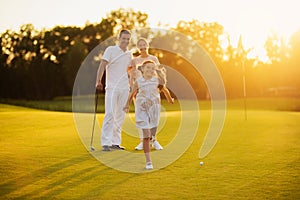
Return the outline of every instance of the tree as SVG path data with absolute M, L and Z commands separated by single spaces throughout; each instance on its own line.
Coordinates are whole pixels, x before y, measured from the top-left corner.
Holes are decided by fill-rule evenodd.
M 130 10 L 121 9 L 109 12 L 106 18 L 101 19 L 100 23 L 92 24 L 88 24 L 84 27 L 64 26 L 57 26 L 49 30 L 36 31 L 32 24 L 26 24 L 21 26 L 19 31 L 7 31 L 1 35 L 1 54 L 0 56 L 1 64 L 0 68 L 1 76 L 0 86 L 1 90 L 0 96 L 10 98 L 43 99 L 50 99 L 56 96 L 63 95 L 70 95 L 71 90 L 79 67 L 85 56 L 99 44 L 117 33 L 120 28 L 125 28 L 132 29 L 146 26 L 148 15 L 139 11 L 137 12 Z M 95 60 L 92 64 L 94 66 L 98 63 L 99 66 L 99 61 Z M 113 40 L 109 40 L 109 45 L 114 45 Z M 99 54 L 103 51 L 105 49 L 100 49 Z
M 299 80 L 300 74 L 300 29 L 291 36 L 289 43 L 290 49 L 290 60 L 288 64 L 289 64 L 290 69 L 290 73 L 291 75 L 289 79 L 289 83 L 294 86 L 298 91 L 300 88 L 300 78 Z
M 187 40 L 185 35 L 176 31 L 171 31 L 157 30 L 148 34 L 154 36 L 150 43 L 150 48 L 149 52 L 155 55 L 159 58 L 160 63 L 167 65 L 174 69 L 182 75 L 190 83 L 194 90 L 197 96 L 197 98 L 202 99 L 206 98 L 207 90 L 206 86 L 203 79 L 194 66 L 190 63 L 188 59 L 192 59 L 192 57 L 200 55 L 193 55 L 197 52 L 193 51 L 189 51 L 194 47 L 194 43 L 189 40 Z M 190 94 L 186 93 L 184 88 L 177 88 L 182 90 L 181 94 L 180 94 L 182 98 L 191 98 Z M 169 72 L 168 77 L 169 81 L 174 82 L 173 78 L 177 76 Z M 160 47 L 162 49 L 156 49 L 156 47 Z
M 110 25 L 114 27 L 113 33 L 114 31 L 115 35 L 117 33 L 122 29 L 127 29 L 131 30 L 134 29 L 147 27 L 148 23 L 147 21 L 148 17 L 149 16 L 145 13 L 143 13 L 140 11 L 135 12 L 134 10 L 130 9 L 126 10 L 122 8 L 118 9 L 120 10 L 116 10 L 112 11 L 108 14 L 106 19 Z
M 8 55 L 4 53 L 5 47 L 3 45 L 4 43 L 4 39 L 3 34 L 1 34 L 0 39 L 0 88 L 1 94 L 0 92 L 0 97 L 2 96 L 6 96 L 7 92 L 8 92 L 8 88 L 6 86 L 5 88 L 5 84 L 8 80 L 8 69 L 6 61 L 8 57 Z
M 189 36 L 206 50 L 213 59 L 216 62 L 220 62 L 223 58 L 223 53 L 220 41 L 220 37 L 224 34 L 224 30 L 223 26 L 217 23 L 218 22 L 208 23 L 200 22 L 196 20 L 185 22 L 187 21 L 179 21 L 175 30 L 180 32 L 188 36 Z
M 283 38 L 274 33 L 270 33 L 272 34 L 269 34 L 265 43 L 265 47 L 268 57 L 270 61 L 269 65 L 271 65 L 271 68 L 269 72 L 269 75 L 272 81 L 270 87 L 278 87 L 287 86 L 287 82 L 286 79 L 287 79 L 289 75 L 290 67 L 288 64 L 289 56 L 289 50 L 288 45 L 284 40 Z
M 64 68 L 64 74 L 66 82 L 68 93 L 69 96 L 72 92 L 73 85 L 76 77 L 76 75 L 81 64 L 87 55 L 88 53 L 87 47 L 83 44 L 79 38 L 77 38 L 76 40 L 75 38 L 75 43 L 71 46 L 68 52 L 64 61 L 63 70 Z
M 289 56 L 289 50 L 288 45 L 284 40 L 283 38 L 274 33 L 272 33 L 268 35 L 268 36 L 265 43 L 265 48 L 269 59 L 272 64 L 276 64 L 280 63 L 285 62 L 288 60 Z

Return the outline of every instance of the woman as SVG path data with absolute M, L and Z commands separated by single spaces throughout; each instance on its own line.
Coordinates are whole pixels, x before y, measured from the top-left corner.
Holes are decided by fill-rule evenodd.
M 156 65 L 160 65 L 158 58 L 155 56 L 151 55 L 148 53 L 149 45 L 146 39 L 145 38 L 141 38 L 137 41 L 136 45 L 140 53 L 140 55 L 136 57 L 132 60 L 132 69 L 129 74 L 130 74 L 130 88 L 132 89 L 133 86 L 135 82 L 138 78 L 142 76 L 141 70 L 137 70 L 143 63 L 147 61 L 151 61 Z M 161 89 L 161 90 L 165 95 L 169 103 L 174 103 L 174 99 L 170 96 L 170 93 L 164 84 Z M 140 143 L 134 148 L 137 150 L 143 150 L 143 133 L 141 129 L 138 129 L 139 134 L 140 138 Z M 152 143 L 153 147 L 157 150 L 162 150 L 163 148 L 157 140 L 155 136 L 152 139 Z

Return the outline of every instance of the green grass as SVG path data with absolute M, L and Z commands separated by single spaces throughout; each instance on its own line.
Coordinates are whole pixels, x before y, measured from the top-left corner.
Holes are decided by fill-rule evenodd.
M 300 98 L 248 98 L 246 102 L 247 109 L 256 110 L 269 110 L 292 111 L 300 111 Z M 58 97 L 52 100 L 48 101 L 19 100 L 13 99 L 0 99 L 0 103 L 21 106 L 38 109 L 45 110 L 53 111 L 72 112 L 72 96 L 68 97 Z M 244 99 L 234 99 L 232 100 L 228 100 L 227 103 L 228 108 L 233 109 L 244 109 Z M 82 100 L 82 104 L 86 103 L 86 110 L 93 111 L 95 107 L 90 107 L 94 101 L 94 96 L 83 96 L 76 99 Z M 98 107 L 97 112 L 104 113 L 104 93 L 99 95 Z M 175 101 L 175 104 L 171 106 L 167 103 L 165 99 L 162 99 L 162 103 L 166 108 L 167 106 L 169 111 L 179 109 L 178 101 Z M 210 101 L 206 100 L 199 100 L 201 109 L 210 109 Z M 133 105 L 130 110 L 133 111 Z
M 118 171 L 105 166 L 88 153 L 80 140 L 75 127 L 72 113 L 37 110 L 0 104 L 0 121 L 1 125 L 0 146 L 0 199 L 215 199 L 300 199 L 300 125 L 299 127 L 300 113 L 296 112 L 282 111 L 272 103 L 272 109 L 265 103 L 249 106 L 247 122 L 244 120 L 241 100 L 230 105 L 221 137 L 212 152 L 204 159 L 205 165 L 200 168 L 198 154 L 209 123 L 210 115 L 209 109 L 201 110 L 201 118 L 198 134 L 189 148 L 179 159 L 165 168 L 149 173 L 135 174 Z M 172 124 L 159 133 L 159 141 L 165 146 L 172 138 L 172 132 L 180 120 L 175 113 L 168 123 Z M 132 151 L 138 141 L 125 134 L 123 134 L 123 145 L 127 147 L 128 151 Z M 98 121 L 102 123 L 103 115 L 98 114 Z

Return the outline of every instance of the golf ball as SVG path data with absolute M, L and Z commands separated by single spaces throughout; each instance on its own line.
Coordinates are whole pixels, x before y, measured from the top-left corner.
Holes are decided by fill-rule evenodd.
M 200 163 L 200 165 L 201 167 L 204 163 L 202 160 Z

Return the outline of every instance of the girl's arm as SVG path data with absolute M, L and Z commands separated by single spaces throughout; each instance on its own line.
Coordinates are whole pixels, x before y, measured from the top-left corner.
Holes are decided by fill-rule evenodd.
M 174 103 L 174 98 L 172 98 L 169 91 L 166 86 L 166 74 L 165 69 L 166 68 L 162 67 L 161 68 L 156 70 L 157 75 L 159 82 L 159 83 L 162 87 L 161 90 L 164 94 L 168 102 L 172 104 Z
M 128 112 L 129 111 L 129 107 L 131 103 L 133 98 L 137 92 L 138 86 L 137 88 L 137 83 L 135 83 L 132 90 L 131 90 L 126 103 L 123 109 L 124 112 Z

